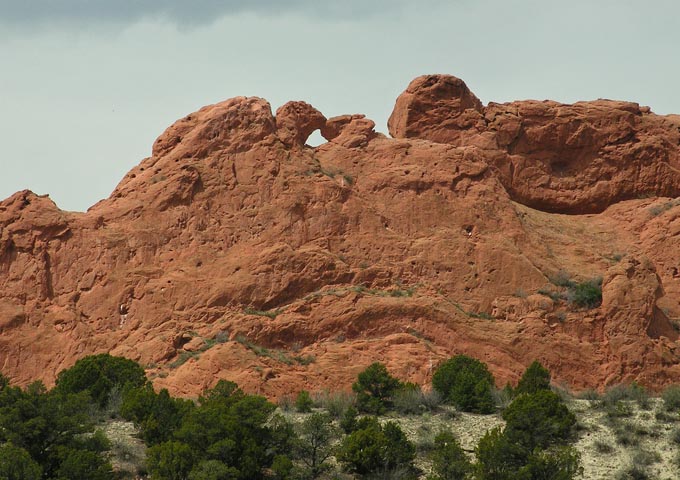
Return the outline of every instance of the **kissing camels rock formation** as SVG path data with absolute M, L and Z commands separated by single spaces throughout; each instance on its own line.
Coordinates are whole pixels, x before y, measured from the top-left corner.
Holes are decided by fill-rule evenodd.
M 487 361 L 499 385 L 515 381 L 532 360 L 539 359 L 552 370 L 555 379 L 578 390 L 634 380 L 655 389 L 680 380 L 680 345 L 675 325 L 680 315 L 680 200 L 680 116 L 659 116 L 634 103 L 603 100 L 566 105 L 544 100 L 483 105 L 460 79 L 442 74 L 416 78 L 398 99 L 388 125 L 392 139 L 375 131 L 375 123 L 359 114 L 328 118 L 305 102 L 289 102 L 273 114 L 265 99 L 239 97 L 206 107 L 177 121 L 155 141 L 151 155 L 126 175 L 109 197 L 82 213 L 60 211 L 50 199 L 23 190 L 0 203 L 0 370 L 19 385 L 38 379 L 52 385 L 57 373 L 85 355 L 107 351 L 140 361 L 159 387 L 167 387 L 175 394 L 193 396 L 223 377 L 235 381 L 247 390 L 274 397 L 302 389 L 347 388 L 360 370 L 373 361 L 382 361 L 400 378 L 425 384 L 438 361 L 462 352 Z M 564 299 L 555 279 L 569 277 L 576 282 L 602 277 L 602 305 L 585 310 Z M 304 142 L 317 128 L 328 141 L 314 149 Z

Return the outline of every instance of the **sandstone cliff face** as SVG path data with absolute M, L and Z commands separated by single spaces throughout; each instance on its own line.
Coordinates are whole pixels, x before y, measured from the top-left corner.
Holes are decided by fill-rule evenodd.
M 579 389 L 634 379 L 655 388 L 680 379 L 678 342 L 673 320 L 680 315 L 679 265 L 680 203 L 672 200 L 680 190 L 678 117 L 660 117 L 635 104 L 607 101 L 583 102 L 573 105 L 531 101 L 483 106 L 462 81 L 445 75 L 416 78 L 397 102 L 389 124 L 393 139 L 378 133 L 362 114 L 327 118 L 305 102 L 289 102 L 273 114 L 266 100 L 240 97 L 204 108 L 176 122 L 155 142 L 152 155 L 128 173 L 110 196 L 84 213 L 61 212 L 48 198 L 21 191 L 0 204 L 0 370 L 20 384 L 39 378 L 50 384 L 58 371 L 86 354 L 110 351 L 142 362 L 160 387 L 168 387 L 176 394 L 195 395 L 221 377 L 236 381 L 247 390 L 275 396 L 301 389 L 348 388 L 357 373 L 372 361 L 383 361 L 398 377 L 425 384 L 440 359 L 464 352 L 488 362 L 501 384 L 515 380 L 532 360 L 539 359 L 552 369 L 557 380 Z M 603 277 L 603 304 L 587 311 L 542 294 L 566 271 L 575 281 Z M 306 138 L 318 128 L 329 142 L 314 148 L 305 146 Z

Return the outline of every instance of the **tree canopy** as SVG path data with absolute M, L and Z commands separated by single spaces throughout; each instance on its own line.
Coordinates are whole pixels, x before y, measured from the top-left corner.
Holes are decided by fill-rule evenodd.
M 442 363 L 434 372 L 432 380 L 433 388 L 439 392 L 446 400 L 455 405 L 463 411 L 479 413 L 492 413 L 495 409 L 492 391 L 494 384 L 494 378 L 485 364 L 478 360 L 465 355 L 458 355 Z
M 108 354 L 100 354 L 85 357 L 77 361 L 71 368 L 61 371 L 57 377 L 55 390 L 62 393 L 74 393 L 87 392 L 95 403 L 101 407 L 105 406 L 113 389 L 118 388 L 122 390 L 126 385 L 136 387 L 143 385 L 147 382 L 144 370 L 139 364 L 131 360 L 121 357 L 112 356 Z

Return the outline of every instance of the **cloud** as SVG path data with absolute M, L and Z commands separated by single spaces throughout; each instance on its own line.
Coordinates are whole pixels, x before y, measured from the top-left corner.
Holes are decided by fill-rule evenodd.
M 0 24 L 16 26 L 32 26 L 85 25 L 94 23 L 127 24 L 149 19 L 169 21 L 178 25 L 197 25 L 209 23 L 221 17 L 242 13 L 253 13 L 270 16 L 289 13 L 306 15 L 324 19 L 356 19 L 397 10 L 405 7 L 410 3 L 405 0 L 334 0 L 330 1 L 306 0 L 116 0 L 0 0 Z M 427 0 L 428 3 L 442 3 L 444 0 Z

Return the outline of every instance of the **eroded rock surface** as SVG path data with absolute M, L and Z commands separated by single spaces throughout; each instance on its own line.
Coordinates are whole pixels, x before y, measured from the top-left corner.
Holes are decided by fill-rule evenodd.
M 390 133 L 396 138 L 420 138 L 456 146 L 475 145 L 485 150 L 512 199 L 536 209 L 561 213 L 596 213 L 619 201 L 647 196 L 677 196 L 680 190 L 680 118 L 676 115 L 658 116 L 636 103 L 606 100 L 583 102 L 568 105 L 550 101 L 521 101 L 504 104 L 491 103 L 485 108 L 460 79 L 444 75 L 430 75 L 415 79 L 397 101 L 389 123 Z
M 373 361 L 382 361 L 400 378 L 426 384 L 439 360 L 463 352 L 487 362 L 501 385 L 517 379 L 527 364 L 538 358 L 551 369 L 556 380 L 578 389 L 634 380 L 655 388 L 680 379 L 680 356 L 674 324 L 680 316 L 680 203 L 672 198 L 678 195 L 678 117 L 660 117 L 633 103 L 601 101 L 565 105 L 531 101 L 483 105 L 461 80 L 444 75 L 417 78 L 398 100 L 389 124 L 393 139 L 376 132 L 374 122 L 358 114 L 329 118 L 305 102 L 288 102 L 274 115 L 265 99 L 240 97 L 200 109 L 171 125 L 154 144 L 152 155 L 130 171 L 110 196 L 84 213 L 61 212 L 50 199 L 24 191 L 0 202 L 0 370 L 20 385 L 39 378 L 51 385 L 58 371 L 85 355 L 107 351 L 140 361 L 158 385 L 192 397 L 221 378 L 233 379 L 249 391 L 275 396 L 303 389 L 348 388 L 358 372 Z M 560 298 L 554 279 L 561 275 L 577 282 L 603 276 L 603 303 L 595 309 L 581 309 Z M 314 148 L 305 145 L 306 139 L 317 128 L 329 142 Z

